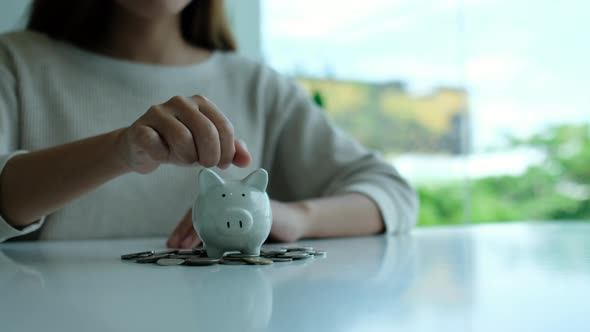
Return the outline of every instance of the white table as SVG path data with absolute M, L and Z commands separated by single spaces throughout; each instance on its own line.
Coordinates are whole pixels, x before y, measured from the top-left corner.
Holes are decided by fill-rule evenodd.
M 215 266 L 205 267 L 144 265 L 119 260 L 120 254 L 163 247 L 164 239 L 112 240 L 108 241 L 13 243 L 0 244 L 0 331 L 179 331 L 514 331 L 590 331 L 590 222 L 563 222 L 559 223 L 527 223 L 416 229 L 411 236 L 389 237 L 383 236 L 302 242 L 328 251 L 328 258 L 260 266 Z

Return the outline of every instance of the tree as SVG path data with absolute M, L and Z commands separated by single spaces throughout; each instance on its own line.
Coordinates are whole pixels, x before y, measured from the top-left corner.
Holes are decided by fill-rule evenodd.
M 523 175 L 490 177 L 473 180 L 470 187 L 471 219 L 475 223 L 498 221 L 527 220 L 590 220 L 590 125 L 562 125 L 522 140 L 512 139 L 513 146 L 526 146 L 541 150 L 547 158 L 542 164 L 530 167 Z M 462 182 L 455 182 L 436 187 L 424 187 L 418 188 L 421 200 L 420 225 L 452 224 L 462 222 Z

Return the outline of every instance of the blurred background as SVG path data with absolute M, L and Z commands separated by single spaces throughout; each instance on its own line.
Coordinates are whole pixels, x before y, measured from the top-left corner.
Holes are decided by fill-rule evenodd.
M 421 200 L 420 226 L 448 224 L 497 222 L 521 220 L 590 220 L 590 99 L 586 93 L 590 71 L 590 45 L 583 41 L 590 30 L 590 21 L 585 17 L 590 10 L 590 2 L 582 0 L 547 1 L 471 0 L 366 0 L 362 1 L 314 0 L 226 0 L 229 19 L 244 55 L 265 62 L 277 70 L 298 80 L 322 109 L 338 124 L 364 144 L 380 152 L 418 188 Z M 4 0 L 0 6 L 0 33 L 24 26 L 28 1 Z
M 520 220 L 590 219 L 590 100 L 586 91 L 590 74 L 590 45 L 585 40 L 583 31 L 590 32 L 590 22 L 583 16 L 590 11 L 590 3 L 582 0 L 551 1 L 469 0 L 369 0 L 362 1 L 313 0 L 262 0 L 261 5 L 262 56 L 273 67 L 297 78 L 332 118 L 363 143 L 379 151 L 418 187 L 421 200 L 420 225 L 428 225 Z

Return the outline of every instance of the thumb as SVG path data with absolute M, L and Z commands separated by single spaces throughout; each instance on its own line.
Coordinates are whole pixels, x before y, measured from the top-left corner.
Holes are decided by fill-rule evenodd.
M 247 148 L 246 143 L 242 140 L 235 140 L 235 147 L 236 151 L 232 163 L 237 166 L 242 168 L 245 167 L 249 166 L 252 160 L 251 156 Z

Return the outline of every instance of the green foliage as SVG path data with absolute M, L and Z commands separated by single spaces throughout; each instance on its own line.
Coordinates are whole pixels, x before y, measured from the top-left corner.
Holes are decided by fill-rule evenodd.
M 320 108 L 324 108 L 325 106 L 325 104 L 324 99 L 319 91 L 314 91 L 312 96 L 314 101 Z
M 513 140 L 514 146 L 528 146 L 536 148 L 546 153 L 547 159 L 542 165 L 530 167 L 522 176 L 511 176 L 491 177 L 474 180 L 469 184 L 470 221 L 476 223 L 521 220 L 565 220 L 569 219 L 590 220 L 590 125 L 573 126 L 563 125 L 525 140 Z M 463 199 L 465 190 L 463 181 L 432 187 L 422 187 L 418 189 L 421 200 L 421 210 L 419 220 L 419 225 L 457 224 L 463 222 Z M 577 193 L 562 189 L 564 187 L 574 188 Z
M 419 226 L 425 226 L 444 224 L 461 224 L 463 219 L 462 196 L 462 191 L 461 184 L 457 183 L 456 185 L 433 188 L 422 187 L 418 189 L 420 201 Z

